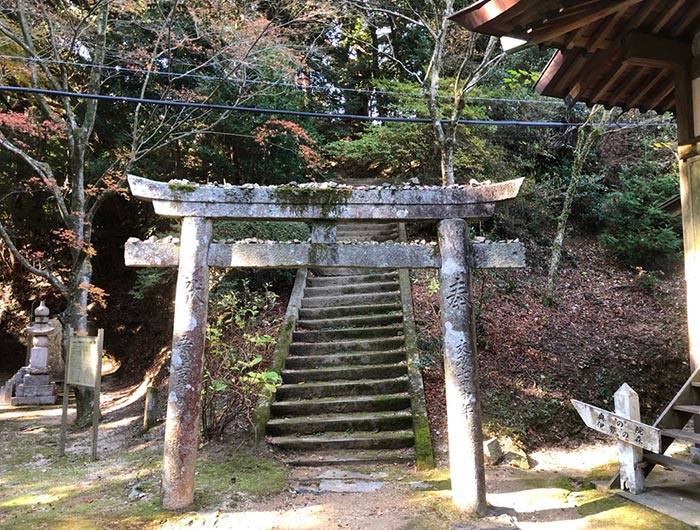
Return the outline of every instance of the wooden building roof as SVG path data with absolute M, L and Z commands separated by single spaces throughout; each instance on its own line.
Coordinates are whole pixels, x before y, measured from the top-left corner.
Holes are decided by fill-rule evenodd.
M 501 37 L 506 36 L 526 41 L 528 45 L 542 45 L 558 49 L 538 81 L 537 89 L 541 94 L 570 100 L 645 110 L 676 111 L 674 76 L 678 66 L 688 66 L 692 60 L 691 48 L 694 36 L 700 29 L 700 0 L 480 0 L 452 16 L 453 20 L 470 30 Z

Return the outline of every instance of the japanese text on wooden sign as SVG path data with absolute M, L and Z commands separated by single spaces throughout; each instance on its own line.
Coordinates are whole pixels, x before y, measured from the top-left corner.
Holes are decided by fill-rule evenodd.
M 98 337 L 72 337 L 70 340 L 68 359 L 66 370 L 66 380 L 69 385 L 75 385 L 91 387 L 95 387 L 97 376 L 98 356 L 101 356 L 101 352 L 98 347 Z
M 637 421 L 632 420 L 586 403 L 575 400 L 570 400 L 587 426 L 597 431 L 614 437 L 621 441 L 629 443 L 655 453 L 661 453 L 661 439 L 660 430 L 656 428 Z

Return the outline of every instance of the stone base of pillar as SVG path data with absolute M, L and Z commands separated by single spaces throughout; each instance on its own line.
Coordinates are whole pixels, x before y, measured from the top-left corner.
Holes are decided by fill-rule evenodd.
M 56 391 L 55 384 L 50 382 L 50 378 L 49 374 L 43 373 L 28 373 L 28 367 L 23 367 L 0 388 L 0 404 L 16 406 L 21 405 L 43 405 L 56 403 Z

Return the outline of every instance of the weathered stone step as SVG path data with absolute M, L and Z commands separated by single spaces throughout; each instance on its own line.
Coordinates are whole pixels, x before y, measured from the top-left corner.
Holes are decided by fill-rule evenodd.
M 674 405 L 674 410 L 685 412 L 698 415 L 699 413 L 700 415 L 700 406 L 696 405 L 676 405 L 675 407 Z
M 344 353 L 332 355 L 289 356 L 285 363 L 285 368 L 292 370 L 296 370 L 314 368 L 320 368 L 334 366 L 355 366 L 359 365 L 364 366 L 399 363 L 406 360 L 406 356 L 405 350 L 395 350 L 374 352 L 370 351 L 366 352 Z
M 407 374 L 407 370 L 405 364 L 383 364 L 385 365 L 363 366 L 340 366 L 295 370 L 282 370 L 282 381 L 287 384 L 293 384 L 325 381 L 342 380 L 352 381 L 357 380 L 377 379 L 388 378 L 396 378 Z
M 397 337 L 379 338 L 374 338 L 355 340 L 340 340 L 325 342 L 317 342 L 313 343 L 303 342 L 293 342 L 289 348 L 289 354 L 297 356 L 310 355 L 333 354 L 347 352 L 393 350 L 403 348 L 405 339 L 402 335 Z
M 389 379 L 376 379 L 352 381 L 328 381 L 300 384 L 283 384 L 277 388 L 276 397 L 281 401 L 296 399 L 307 399 L 329 397 L 368 395 L 391 394 L 408 391 L 408 380 L 406 376 Z
M 312 277 L 307 279 L 307 287 L 318 287 L 350 284 L 373 283 L 377 282 L 398 281 L 398 272 L 390 272 L 388 273 L 371 273 L 347 276 L 332 276 Z
M 375 432 L 384 431 L 393 431 L 411 429 L 412 425 L 412 415 L 409 409 L 400 411 L 350 413 L 332 414 L 308 416 L 297 416 L 289 418 L 276 418 L 269 421 L 267 425 L 267 434 L 274 436 L 281 436 L 297 434 L 310 434 L 322 432 L 371 431 Z
M 367 465 L 415 462 L 415 452 L 412 447 L 403 449 L 379 450 L 349 450 L 306 454 L 286 454 L 283 458 L 286 464 L 297 467 L 306 466 L 343 465 Z
M 401 324 L 403 321 L 403 314 L 397 311 L 395 312 L 388 312 L 385 314 L 365 316 L 338 318 L 321 318 L 313 320 L 301 320 L 297 321 L 297 329 L 316 330 L 326 330 L 343 329 L 357 327 L 374 327 L 395 324 Z
M 386 304 L 393 303 L 398 304 L 400 301 L 400 291 L 392 291 L 380 293 L 353 294 L 334 296 L 303 297 L 301 308 L 320 308 L 343 307 L 358 305 L 363 306 L 377 304 Z
M 311 436 L 294 436 L 270 437 L 268 442 L 285 449 L 310 451 L 321 450 L 350 449 L 394 449 L 412 447 L 414 442 L 413 437 L 413 432 L 407 430 L 373 433 L 361 432 L 350 435 L 340 435 L 334 433 Z
M 410 407 L 410 395 L 404 392 L 389 394 L 365 395 L 353 395 L 337 397 L 310 399 L 300 399 L 288 401 L 277 401 L 272 404 L 272 410 L 275 415 L 283 416 L 298 415 L 308 415 L 330 413 L 344 413 L 400 410 Z
M 306 287 L 304 294 L 305 298 L 345 295 L 352 294 L 364 294 L 379 293 L 398 290 L 399 286 L 397 281 L 384 282 L 364 283 L 345 285 L 313 287 Z
M 700 476 L 700 465 L 694 464 L 665 455 L 646 452 L 644 454 L 644 459 L 653 463 L 670 469 L 683 471 L 684 472 Z
M 398 229 L 397 223 L 390 222 L 388 223 L 367 223 L 357 222 L 355 223 L 341 223 L 336 227 L 336 231 L 373 231 L 394 230 Z
M 394 233 L 374 234 L 370 234 L 364 235 L 359 233 L 357 234 L 339 234 L 335 237 L 337 241 L 354 242 L 365 242 L 372 241 L 381 243 L 395 241 L 398 239 L 398 234 Z
M 700 433 L 696 433 L 680 429 L 665 429 L 661 430 L 661 434 L 668 437 L 689 442 L 696 444 L 700 444 Z
M 327 330 L 295 331 L 292 340 L 295 342 L 306 342 L 310 343 L 317 342 L 324 342 L 344 339 L 349 340 L 372 338 L 395 337 L 403 334 L 403 325 L 387 325 L 389 326 L 365 327 L 356 327 Z
M 395 312 L 401 310 L 401 306 L 398 300 L 392 302 L 372 304 L 329 307 L 303 307 L 299 309 L 299 318 L 304 320 L 315 319 L 337 318 L 359 316 L 374 316 L 382 314 L 386 312 Z

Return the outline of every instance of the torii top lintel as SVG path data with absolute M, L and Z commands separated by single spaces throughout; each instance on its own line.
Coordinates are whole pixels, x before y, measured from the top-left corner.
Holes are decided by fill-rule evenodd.
M 675 77 L 678 68 L 686 68 L 693 60 L 691 46 L 700 26 L 700 2 L 696 0 L 480 0 L 453 15 L 451 19 L 470 30 L 500 37 L 510 37 L 523 41 L 523 46 L 541 45 L 558 49 L 537 83 L 536 89 L 544 95 L 575 101 L 603 104 L 607 107 L 638 108 L 642 110 L 679 111 Z
M 130 175 L 128 179 L 131 192 L 135 197 L 152 202 L 156 213 L 168 217 L 200 217 L 204 218 L 311 221 L 315 220 L 344 221 L 378 220 L 409 221 L 457 218 L 473 221 L 487 219 L 493 215 L 496 204 L 516 198 L 523 181 L 522 178 L 499 183 L 445 187 L 405 186 L 376 186 L 354 187 L 330 183 L 275 186 L 246 185 L 242 186 L 200 185 L 182 181 L 158 182 Z

